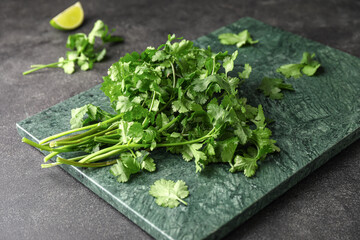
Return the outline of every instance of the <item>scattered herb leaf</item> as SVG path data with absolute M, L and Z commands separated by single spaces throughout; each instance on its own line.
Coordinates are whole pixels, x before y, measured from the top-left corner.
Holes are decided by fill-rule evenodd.
M 252 45 L 259 42 L 257 41 L 259 40 L 253 41 L 248 30 L 245 30 L 237 34 L 231 33 L 224 33 L 219 35 L 218 37 L 221 43 L 225 45 L 235 45 L 239 48 L 246 44 L 250 44 Z
M 184 205 L 188 205 L 187 204 L 183 199 L 187 197 L 189 194 L 188 188 L 185 182 L 181 180 L 179 180 L 175 183 L 174 181 L 170 180 L 161 179 L 156 181 L 155 181 L 153 185 L 150 187 L 150 192 L 149 190 L 150 195 L 156 198 L 155 202 L 160 206 L 165 207 L 173 208 L 177 207 L 180 203 L 179 202 L 183 203 Z
M 264 77 L 258 89 L 262 91 L 264 94 L 264 95 L 269 97 L 272 99 L 282 99 L 283 97 L 283 93 L 281 93 L 281 89 L 289 90 L 294 91 L 294 90 L 291 84 L 287 84 L 283 83 L 283 80 L 279 78 L 272 78 Z
M 315 54 L 310 55 L 310 53 L 304 51 L 303 56 L 301 62 L 298 64 L 290 64 L 284 65 L 278 68 L 277 71 L 278 72 L 282 74 L 287 78 L 294 77 L 294 78 L 298 78 L 305 74 L 308 76 L 313 76 L 321 65 L 318 61 L 314 60 L 315 56 Z

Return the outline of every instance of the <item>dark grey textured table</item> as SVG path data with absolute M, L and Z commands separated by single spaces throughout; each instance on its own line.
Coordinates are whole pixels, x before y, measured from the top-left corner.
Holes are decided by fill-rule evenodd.
M 23 77 L 20 72 L 27 70 L 31 64 L 54 62 L 65 53 L 65 44 L 68 33 L 61 32 L 51 28 L 47 22 L 62 9 L 73 3 L 72 1 L 0 1 L 0 131 L 0 158 L 3 163 L 0 172 L 0 239 L 151 239 L 148 235 L 125 217 L 67 174 L 61 168 L 41 169 L 42 153 L 21 143 L 15 127 L 15 123 L 96 85 L 102 82 L 101 76 L 105 75 L 109 65 L 127 52 L 143 50 L 148 45 L 156 46 L 164 42 L 168 33 L 174 33 L 189 39 L 195 39 L 220 27 L 231 23 L 244 16 L 248 16 L 360 57 L 360 1 L 280 1 L 182 1 L 172 3 L 168 1 L 89 1 L 83 2 L 86 20 L 82 27 L 74 32 L 89 32 L 96 19 L 101 19 L 125 38 L 125 43 L 108 47 L 108 57 L 106 61 L 96 64 L 93 70 L 86 72 L 79 71 L 72 75 L 66 75 L 59 69 L 48 69 Z M 355 239 L 360 235 L 360 161 L 360 142 L 357 141 L 230 234 L 226 239 Z

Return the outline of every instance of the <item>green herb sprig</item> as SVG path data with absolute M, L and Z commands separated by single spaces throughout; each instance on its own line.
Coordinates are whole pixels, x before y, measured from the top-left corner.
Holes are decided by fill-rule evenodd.
M 31 65 L 32 69 L 27 71 L 23 72 L 23 75 L 26 75 L 44 68 L 63 68 L 64 72 L 68 74 L 72 74 L 75 70 L 75 66 L 78 65 L 81 70 L 85 71 L 93 68 L 93 64 L 96 62 L 99 62 L 103 60 L 106 54 L 106 48 L 102 48 L 101 52 L 95 49 L 95 37 L 101 38 L 102 43 L 115 42 L 121 42 L 124 40 L 122 38 L 117 36 L 113 36 L 109 33 L 108 26 L 104 24 L 102 20 L 97 20 L 88 36 L 84 33 L 80 33 L 69 35 L 67 40 L 66 47 L 72 51 L 67 51 L 65 59 L 64 57 L 59 58 L 58 62 L 51 63 L 49 64 Z

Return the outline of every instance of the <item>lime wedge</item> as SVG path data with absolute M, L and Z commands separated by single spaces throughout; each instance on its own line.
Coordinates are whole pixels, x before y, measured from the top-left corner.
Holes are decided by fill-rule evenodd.
M 76 2 L 76 3 L 66 9 L 62 12 L 60 13 L 52 19 L 51 18 L 50 24 L 55 28 L 61 30 L 71 30 L 75 29 L 80 26 L 83 22 L 84 18 L 84 12 L 83 10 L 80 2 Z

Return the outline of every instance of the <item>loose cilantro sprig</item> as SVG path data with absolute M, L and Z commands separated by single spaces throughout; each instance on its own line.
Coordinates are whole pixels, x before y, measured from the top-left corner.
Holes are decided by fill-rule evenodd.
M 75 70 L 75 66 L 78 65 L 81 70 L 85 71 L 93 68 L 93 64 L 96 62 L 99 62 L 103 60 L 106 54 L 106 48 L 102 48 L 101 52 L 95 49 L 95 37 L 101 38 L 103 43 L 112 42 L 121 42 L 124 40 L 122 38 L 117 36 L 113 36 L 109 33 L 108 26 L 104 24 L 101 20 L 97 20 L 88 36 L 84 33 L 80 33 L 69 35 L 66 45 L 71 51 L 67 51 L 66 58 L 63 57 L 59 58 L 58 62 L 42 65 L 31 65 L 32 69 L 22 73 L 26 75 L 41 69 L 48 68 L 63 68 L 64 72 L 68 74 L 72 74 Z
M 294 91 L 294 90 L 291 84 L 287 84 L 283 82 L 283 79 L 277 78 L 272 78 L 264 77 L 258 89 L 262 91 L 264 94 L 264 95 L 269 97 L 272 99 L 283 99 L 283 93 L 281 93 L 281 91 L 282 89 L 287 90 Z
M 26 143 L 51 153 L 45 157 L 46 161 L 57 154 L 63 152 L 84 151 L 87 155 L 67 159 L 58 158 L 55 163 L 44 164 L 43 168 L 64 164 L 87 167 L 96 167 L 113 164 L 110 171 L 120 182 L 126 182 L 133 175 L 142 171 L 153 171 L 157 168 L 154 161 L 150 156 L 151 151 L 157 148 L 163 148 L 172 153 L 181 154 L 185 161 L 194 161 L 195 171 L 200 172 L 209 164 L 218 162 L 230 164 L 230 172 L 244 171 L 245 176 L 250 177 L 254 175 L 258 165 L 258 161 L 264 159 L 269 154 L 280 150 L 270 138 L 272 132 L 266 126 L 264 113 L 261 104 L 257 107 L 250 106 L 245 98 L 239 96 L 238 90 L 245 78 L 249 78 L 251 68 L 247 63 L 238 78 L 231 75 L 238 52 L 231 54 L 224 52 L 213 53 L 210 48 L 204 49 L 195 47 L 191 41 L 177 38 L 169 34 L 167 42 L 157 48 L 149 47 L 141 53 L 133 52 L 122 57 L 110 67 L 102 85 L 101 89 L 109 98 L 116 114 L 112 115 L 90 104 L 72 111 L 71 125 L 74 129 L 45 138 L 38 144 L 25 139 Z
M 180 203 L 179 202 L 184 203 L 182 204 L 187 205 L 187 203 L 183 199 L 187 197 L 189 194 L 188 188 L 185 182 L 181 180 L 179 180 L 175 183 L 174 181 L 170 180 L 161 179 L 156 181 L 155 181 L 153 185 L 150 187 L 150 192 L 149 190 L 150 195 L 156 198 L 156 202 L 159 206 L 173 208 L 177 207 Z
M 297 78 L 301 77 L 304 74 L 308 76 L 313 76 L 321 65 L 318 61 L 314 60 L 315 56 L 315 53 L 311 54 L 307 52 L 304 52 L 303 55 L 301 62 L 298 64 L 290 64 L 284 65 L 278 68 L 277 71 L 278 72 L 282 74 L 286 77 L 288 78 L 292 77 Z
M 219 35 L 218 37 L 221 43 L 225 45 L 235 45 L 239 48 L 246 44 L 248 44 L 252 45 L 259 42 L 258 40 L 254 41 L 251 37 L 249 32 L 247 31 L 249 30 L 245 30 L 237 34 L 233 33 L 224 33 Z

